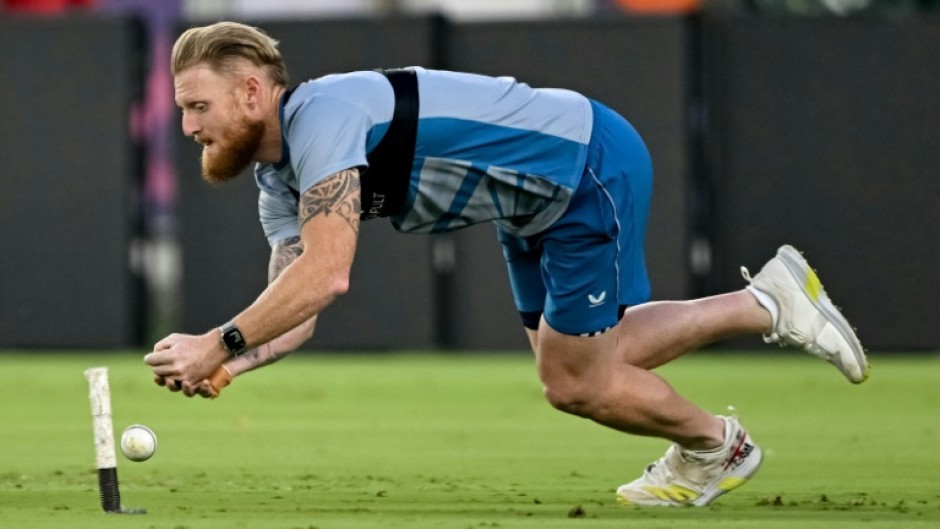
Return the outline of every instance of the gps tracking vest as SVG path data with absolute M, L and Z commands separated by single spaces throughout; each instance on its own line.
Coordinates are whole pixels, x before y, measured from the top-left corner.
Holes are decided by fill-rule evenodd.
M 366 220 L 378 217 L 385 217 L 398 213 L 404 208 L 412 170 L 418 125 L 419 103 L 417 77 L 415 71 L 404 69 L 379 70 L 389 81 L 395 93 L 395 108 L 392 120 L 383 138 L 372 152 L 367 154 L 368 167 L 361 176 L 361 219 Z
M 399 212 L 404 208 L 412 169 L 417 133 L 419 103 L 417 77 L 413 70 L 399 69 L 376 70 L 385 75 L 391 84 L 395 95 L 395 108 L 392 120 L 382 139 L 373 151 L 366 155 L 368 167 L 360 176 L 361 194 L 361 220 L 368 220 L 377 217 L 386 217 Z M 292 188 L 288 188 L 292 195 L 299 201 L 299 192 Z M 285 104 L 293 92 L 293 88 L 285 93 Z

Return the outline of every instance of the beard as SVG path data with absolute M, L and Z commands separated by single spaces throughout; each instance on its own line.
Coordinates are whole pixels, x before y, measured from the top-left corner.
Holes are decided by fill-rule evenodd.
M 252 161 L 259 148 L 264 130 L 264 122 L 256 121 L 251 121 L 243 115 L 233 126 L 231 130 L 224 133 L 221 140 L 213 143 L 213 152 L 204 146 L 201 161 L 204 180 L 214 185 L 218 185 L 230 181 L 243 172 Z

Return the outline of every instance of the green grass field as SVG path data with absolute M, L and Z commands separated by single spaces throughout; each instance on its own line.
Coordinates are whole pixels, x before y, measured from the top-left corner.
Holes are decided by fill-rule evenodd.
M 679 390 L 711 411 L 722 413 L 732 404 L 767 456 L 756 479 L 707 508 L 636 508 L 617 505 L 612 490 L 633 478 L 667 448 L 664 441 L 625 436 L 553 410 L 543 400 L 531 359 L 525 355 L 435 355 L 429 354 L 349 355 L 303 354 L 240 378 L 218 400 L 188 399 L 153 386 L 139 353 L 57 354 L 0 354 L 0 528 L 143 528 L 166 529 L 252 528 L 302 529 L 359 528 L 725 528 L 940 527 L 940 356 L 875 355 L 872 379 L 855 388 L 827 365 L 798 353 L 781 354 L 769 349 L 761 354 L 697 353 L 660 370 Z M 109 366 L 115 433 L 138 421 L 156 430 L 160 445 L 153 459 L 137 464 L 118 456 L 123 504 L 150 510 L 141 516 L 106 515 L 100 511 L 85 367 Z

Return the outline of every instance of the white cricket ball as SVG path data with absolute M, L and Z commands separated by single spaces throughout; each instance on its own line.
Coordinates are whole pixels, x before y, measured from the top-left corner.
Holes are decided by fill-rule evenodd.
M 120 445 L 122 452 L 129 460 L 138 462 L 146 460 L 153 456 L 157 446 L 157 441 L 156 436 L 152 430 L 144 425 L 136 424 L 128 426 L 123 432 L 120 441 Z

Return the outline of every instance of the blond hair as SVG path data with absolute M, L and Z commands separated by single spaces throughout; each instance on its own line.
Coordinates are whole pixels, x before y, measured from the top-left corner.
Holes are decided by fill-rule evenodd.
M 258 28 L 234 22 L 220 22 L 208 26 L 189 28 L 178 38 L 172 50 L 171 71 L 174 76 L 186 69 L 205 62 L 213 71 L 220 73 L 234 73 L 238 68 L 239 59 L 246 60 L 252 64 L 265 70 L 271 80 L 277 85 L 286 86 L 288 82 L 287 70 L 277 46 L 279 42 Z

